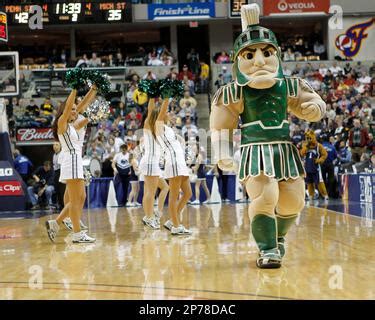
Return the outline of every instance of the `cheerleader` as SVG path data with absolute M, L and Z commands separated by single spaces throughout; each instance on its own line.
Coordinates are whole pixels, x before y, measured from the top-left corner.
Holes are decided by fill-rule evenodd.
M 192 194 L 189 177 L 189 170 L 186 164 L 185 157 L 185 153 L 173 129 L 167 126 L 166 124 L 169 120 L 168 105 L 168 99 L 164 99 L 157 117 L 154 130 L 156 131 L 157 138 L 159 142 L 163 147 L 165 154 L 165 167 L 164 176 L 169 182 L 169 194 L 168 209 L 171 220 L 167 221 L 164 226 L 168 229 L 170 229 L 172 235 L 187 235 L 191 234 L 191 231 L 185 228 L 180 221 L 180 214 L 185 207 Z M 180 190 L 182 191 L 182 195 L 179 200 Z
M 54 242 L 61 224 L 66 217 L 70 215 L 73 232 L 72 243 L 90 243 L 95 242 L 95 238 L 91 237 L 81 230 L 81 224 L 80 219 L 86 196 L 82 159 L 82 150 L 84 138 L 85 128 L 89 120 L 82 116 L 79 116 L 95 98 L 97 89 L 94 84 L 88 93 L 82 101 L 77 105 L 75 104 L 77 91 L 74 89 L 64 103 L 59 106 L 53 126 L 54 138 L 59 140 L 62 148 L 59 160 L 61 166 L 60 181 L 67 184 L 64 198 L 65 206 L 56 220 L 50 220 L 46 221 L 47 234 L 52 242 Z
M 148 105 L 147 115 L 144 122 L 143 131 L 143 136 L 144 152 L 139 167 L 140 171 L 144 178 L 144 194 L 142 203 L 145 214 L 142 220 L 145 225 L 153 229 L 160 229 L 160 223 L 154 213 L 154 201 L 161 173 L 159 164 L 161 151 L 158 143 L 156 140 L 155 125 L 158 115 L 157 109 L 155 107 L 155 98 L 150 98 Z
M 195 166 L 193 166 L 193 170 L 197 176 L 197 179 L 195 185 L 195 194 L 196 200 L 191 203 L 192 204 L 200 204 L 200 186 L 202 185 L 205 193 L 206 195 L 206 199 L 208 199 L 202 203 L 206 204 L 210 202 L 210 196 L 211 198 L 210 192 L 207 186 L 206 177 L 206 172 L 205 168 L 206 166 L 205 162 L 204 151 L 200 150 L 199 146 L 200 145 L 196 146 L 197 153 L 196 157 Z

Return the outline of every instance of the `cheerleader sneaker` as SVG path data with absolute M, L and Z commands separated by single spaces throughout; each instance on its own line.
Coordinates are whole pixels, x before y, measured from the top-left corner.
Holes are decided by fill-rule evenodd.
M 51 242 L 55 242 L 56 237 L 58 232 L 60 228 L 56 220 L 48 220 L 44 223 L 46 224 L 47 234 Z
M 192 202 L 191 201 L 191 205 L 200 205 L 200 201 L 197 199 Z
M 144 218 L 143 216 L 142 222 L 147 226 L 153 229 L 160 229 L 160 225 L 157 222 L 155 218 L 148 218 L 146 215 Z
M 79 231 L 81 232 L 73 233 L 72 240 L 73 243 L 93 243 L 97 240 L 96 239 L 88 235 L 87 234 L 87 233 L 83 231 Z
M 167 220 L 164 224 L 164 227 L 168 230 L 170 231 L 172 229 L 173 225 L 172 221 L 171 220 Z
M 73 225 L 71 221 L 70 217 L 63 219 L 63 223 L 67 230 L 68 229 L 70 231 L 74 230 L 73 229 Z M 88 228 L 81 220 L 80 222 L 80 228 L 83 230 L 88 230 Z
M 172 226 L 171 230 L 171 234 L 174 235 L 190 235 L 193 233 L 188 229 L 187 229 L 182 225 L 180 225 L 177 227 Z
M 155 219 L 158 225 L 160 226 L 160 219 L 163 214 L 163 212 L 161 212 L 157 209 L 153 211 L 155 212 L 154 213 Z
M 89 229 L 88 226 L 85 225 L 82 221 L 81 219 L 80 222 L 80 228 L 83 230 L 88 230 Z

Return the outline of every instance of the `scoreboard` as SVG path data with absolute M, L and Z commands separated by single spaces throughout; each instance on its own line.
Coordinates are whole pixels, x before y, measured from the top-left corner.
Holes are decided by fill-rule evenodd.
M 38 5 L 42 8 L 43 14 L 43 23 L 50 24 L 71 24 L 80 23 L 84 24 L 95 23 L 112 23 L 131 22 L 132 18 L 131 9 L 131 4 L 124 1 L 104 1 L 99 2 L 89 1 L 72 1 L 49 3 L 33 1 L 31 4 L 20 4 L 0 5 L 0 10 L 6 13 L 8 17 L 8 24 L 13 25 L 28 24 L 29 18 L 35 13 L 29 11 L 33 5 Z
M 241 6 L 249 3 L 249 0 L 229 0 L 228 3 L 229 18 L 239 18 L 241 15 Z M 269 1 L 271 0 L 267 0 Z

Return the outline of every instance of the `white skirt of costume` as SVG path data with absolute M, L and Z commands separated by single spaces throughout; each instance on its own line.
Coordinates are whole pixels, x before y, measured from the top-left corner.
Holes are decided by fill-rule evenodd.
M 163 176 L 166 179 L 168 179 L 179 176 L 190 176 L 189 169 L 186 164 L 185 160 L 183 156 L 182 157 L 176 156 L 177 161 L 166 161 L 165 164 L 165 168 Z
M 141 175 L 146 176 L 161 176 L 161 171 L 159 163 L 159 158 L 157 157 L 146 154 L 142 156 L 139 166 L 139 169 L 141 173 Z
M 66 183 L 66 180 L 77 179 L 84 179 L 83 165 L 82 160 L 82 156 L 77 154 L 73 154 L 62 152 L 59 156 L 59 162 L 61 166 L 60 169 L 60 176 L 59 181 L 62 183 Z

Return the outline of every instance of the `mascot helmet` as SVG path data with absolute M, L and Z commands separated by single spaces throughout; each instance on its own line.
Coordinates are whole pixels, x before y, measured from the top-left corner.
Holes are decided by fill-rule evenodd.
M 263 27 L 259 25 L 259 20 L 260 10 L 258 4 L 251 4 L 247 5 L 243 5 L 241 8 L 241 14 L 242 32 L 236 39 L 234 43 L 234 50 L 232 56 L 232 61 L 234 62 L 233 69 L 233 74 L 235 79 L 236 77 L 238 85 L 245 85 L 248 81 L 246 77 L 238 68 L 237 61 L 237 57 L 241 50 L 247 47 L 257 44 L 267 44 L 271 45 L 276 49 L 279 60 L 279 68 L 278 77 L 282 77 L 282 71 L 280 55 L 280 50 L 275 34 L 270 29 Z

